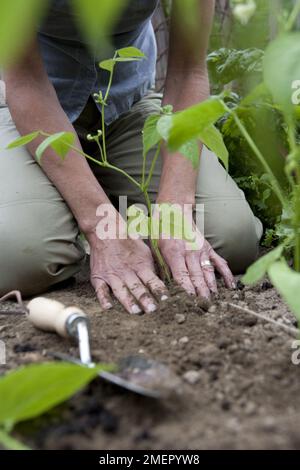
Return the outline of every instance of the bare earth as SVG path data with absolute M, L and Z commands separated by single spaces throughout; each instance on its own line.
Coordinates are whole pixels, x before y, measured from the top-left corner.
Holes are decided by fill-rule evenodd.
M 57 408 L 42 418 L 18 426 L 14 434 L 32 448 L 41 449 L 253 449 L 300 449 L 300 367 L 291 363 L 293 337 L 279 328 L 246 314 L 238 313 L 229 308 L 217 304 L 207 312 L 202 311 L 197 301 L 178 291 L 163 305 L 158 313 L 139 317 L 129 316 L 118 307 L 107 313 L 101 312 L 88 281 L 88 272 L 86 268 L 76 280 L 46 295 L 68 305 L 77 304 L 89 314 L 92 325 L 92 347 L 94 360 L 111 362 L 128 355 L 144 355 L 165 363 L 181 378 L 183 384 L 180 396 L 159 401 L 139 397 L 97 380 L 67 404 Z M 52 335 L 37 331 L 22 314 L 0 314 L 0 339 L 5 341 L 7 349 L 7 365 L 0 367 L 0 373 L 23 364 L 46 360 L 45 351 L 58 351 L 77 355 L 76 345 Z M 254 289 L 242 289 L 233 294 L 221 289 L 221 299 L 245 306 L 292 327 L 296 322 L 269 283 L 265 282 Z

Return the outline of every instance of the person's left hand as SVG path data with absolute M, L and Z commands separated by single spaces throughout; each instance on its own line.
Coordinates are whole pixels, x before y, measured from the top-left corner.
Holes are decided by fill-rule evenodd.
M 180 286 L 188 293 L 192 295 L 196 295 L 207 301 L 211 300 L 211 295 L 218 296 L 218 291 L 215 272 L 216 269 L 224 280 L 226 287 L 233 290 L 236 287 L 234 277 L 230 270 L 226 261 L 214 251 L 214 250 L 198 229 L 194 226 L 195 236 L 196 234 L 195 242 L 192 249 L 190 243 L 184 240 L 172 239 L 159 239 L 159 247 L 164 258 L 171 271 L 173 277 L 176 283 Z

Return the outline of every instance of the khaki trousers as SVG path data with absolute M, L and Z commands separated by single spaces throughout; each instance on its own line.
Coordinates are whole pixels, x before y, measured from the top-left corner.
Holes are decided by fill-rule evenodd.
M 4 148 L 19 135 L 3 98 L 0 102 L 0 295 L 14 289 L 20 289 L 24 295 L 35 295 L 45 291 L 50 287 L 70 277 L 80 270 L 85 254 L 76 221 L 59 193 L 25 148 L 20 148 L 8 151 Z M 206 238 L 217 252 L 227 260 L 234 273 L 242 273 L 257 257 L 259 241 L 262 235 L 262 224 L 253 214 L 242 192 L 227 174 L 215 155 L 204 147 L 201 157 L 196 197 L 197 204 L 204 204 L 204 229 Z M 107 128 L 107 144 L 109 160 L 136 178 L 140 178 L 142 165 L 142 130 L 145 119 L 160 106 L 160 95 L 152 93 L 134 105 L 130 111 Z M 120 174 L 93 166 L 91 167 L 100 183 L 112 200 L 124 195 L 128 196 L 128 204 L 143 203 L 143 198 L 127 179 Z M 86 134 L 99 126 L 99 114 L 90 102 L 86 109 L 75 125 L 86 151 L 97 152 L 85 139 Z M 151 200 L 155 201 L 161 170 L 161 161 L 157 162 L 150 189 Z M 147 158 L 147 164 L 150 168 L 152 155 Z

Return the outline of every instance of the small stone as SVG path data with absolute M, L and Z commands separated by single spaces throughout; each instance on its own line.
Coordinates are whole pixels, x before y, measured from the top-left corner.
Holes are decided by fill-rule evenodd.
M 217 345 L 219 349 L 226 349 L 229 345 L 230 347 L 231 342 L 230 338 L 225 337 L 221 337 L 217 342 Z
M 215 355 L 219 356 L 220 352 L 218 347 L 216 345 L 212 344 L 209 344 L 205 346 L 201 348 L 200 347 L 199 354 L 202 356 L 214 357 Z
M 228 348 L 228 352 L 231 353 L 233 353 L 237 351 L 238 350 L 238 346 L 235 344 L 231 344 Z
M 239 300 L 240 298 L 239 294 L 237 293 L 235 293 L 232 297 L 233 300 Z
M 176 313 L 175 318 L 178 324 L 182 324 L 184 323 L 186 319 L 185 315 L 181 314 L 177 314 Z
M 256 407 L 255 403 L 251 402 L 248 402 L 245 407 L 245 414 L 249 416 L 254 415 L 256 411 L 257 407 Z
M 188 343 L 189 342 L 189 338 L 186 336 L 179 339 L 179 344 L 184 345 Z
M 4 325 L 0 326 L 0 332 L 2 332 L 8 328 L 8 325 Z
M 232 417 L 228 419 L 225 424 L 226 428 L 231 432 L 236 433 L 238 432 L 240 428 L 240 424 L 237 418 L 236 417 Z
M 247 317 L 245 317 L 243 323 L 248 327 L 252 327 L 256 325 L 258 321 L 259 320 L 255 317 L 249 316 Z
M 34 352 L 27 352 L 22 355 L 21 362 L 23 364 L 28 364 L 40 362 L 41 358 L 42 357 L 40 353 Z
M 231 404 L 229 400 L 225 399 L 224 399 L 221 404 L 221 407 L 223 411 L 229 411 L 231 408 Z
M 173 347 L 177 346 L 178 342 L 176 339 L 171 341 L 171 346 Z
M 189 371 L 188 371 L 183 375 L 183 379 L 188 383 L 191 385 L 194 385 L 199 382 L 200 378 L 200 373 L 199 371 L 191 370 Z
M 208 312 L 209 313 L 213 314 L 216 313 L 217 309 L 216 305 L 213 305 L 209 307 Z
M 250 349 L 252 345 L 252 341 L 248 338 L 247 338 L 244 340 L 244 344 L 246 348 Z
M 276 424 L 275 420 L 272 416 L 268 416 L 263 420 L 262 425 L 262 429 L 266 431 L 267 432 L 274 432 L 276 429 Z

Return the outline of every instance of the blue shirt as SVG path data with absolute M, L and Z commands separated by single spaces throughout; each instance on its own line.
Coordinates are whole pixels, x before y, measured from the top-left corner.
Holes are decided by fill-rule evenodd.
M 151 21 L 151 17 L 159 0 L 130 0 L 110 37 L 112 49 L 95 53 L 88 46 L 87 41 L 82 35 L 77 23 L 76 13 L 71 8 L 72 4 L 71 0 L 51 0 L 49 11 L 38 32 L 38 39 L 44 64 L 49 77 L 55 89 L 60 102 L 71 122 L 75 121 L 83 110 L 90 96 L 100 91 L 104 93 L 107 87 L 108 73 L 99 69 L 98 63 L 102 60 L 112 57 L 114 50 L 130 46 L 136 47 L 143 51 L 148 58 L 141 61 L 120 63 L 115 67 L 114 78 L 107 107 L 105 113 L 105 120 L 108 125 L 132 107 L 133 103 L 141 99 L 154 84 L 157 52 L 155 37 Z

